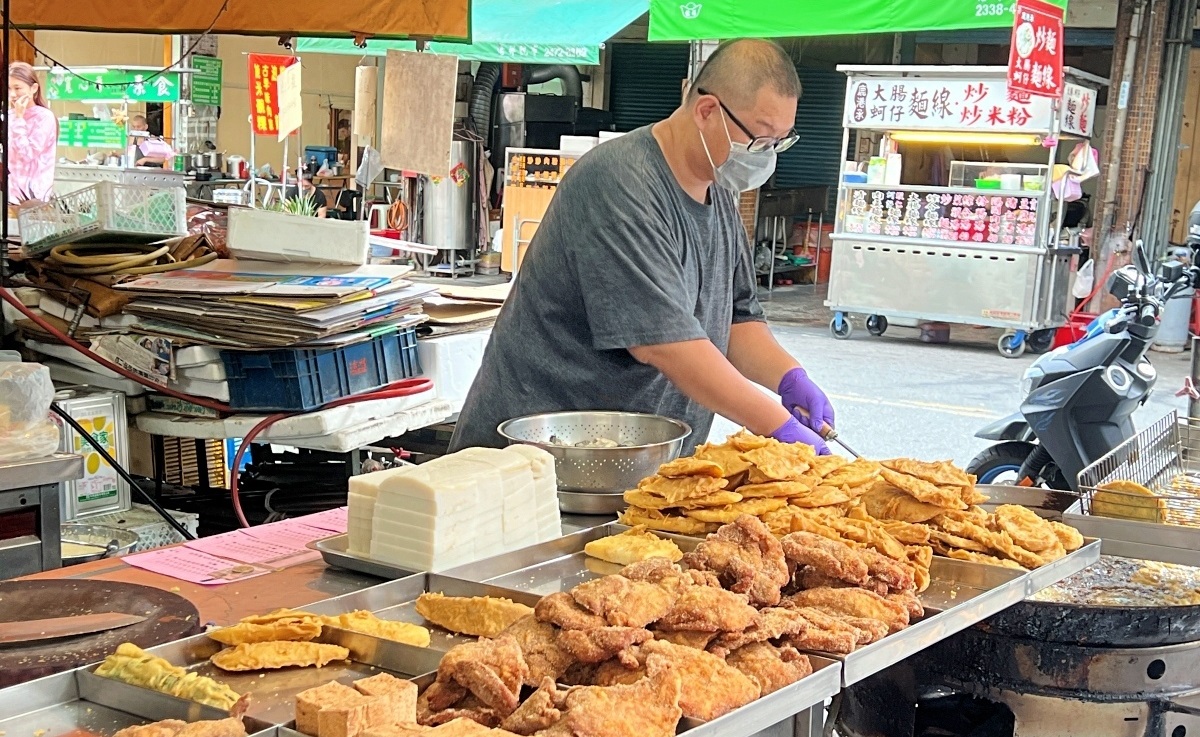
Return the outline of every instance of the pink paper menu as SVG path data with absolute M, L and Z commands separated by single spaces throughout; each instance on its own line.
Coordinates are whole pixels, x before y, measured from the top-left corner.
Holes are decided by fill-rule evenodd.
M 342 534 L 348 531 L 348 507 L 342 507 L 302 517 L 298 520 L 311 527 L 326 530 L 333 534 Z
M 258 539 L 245 531 L 239 530 L 230 533 L 204 538 L 186 543 L 187 547 L 218 557 L 243 563 L 259 564 L 278 569 L 290 566 L 313 558 L 315 554 L 311 551 Z
M 309 543 L 332 536 L 332 531 L 308 525 L 305 517 L 280 522 L 252 527 L 244 531 L 248 535 L 269 543 L 299 550 L 305 549 Z
M 272 571 L 268 568 L 242 563 L 235 563 L 186 546 L 176 546 L 158 549 L 123 558 L 123 562 L 135 567 L 188 582 L 206 585 L 217 585 L 264 575 Z

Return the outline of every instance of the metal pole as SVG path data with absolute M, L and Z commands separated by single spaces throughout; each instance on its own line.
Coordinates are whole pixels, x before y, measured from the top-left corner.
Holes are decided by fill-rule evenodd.
M 1191 348 L 1191 360 L 1190 375 L 1192 388 L 1200 384 L 1200 337 L 1193 337 Z M 1200 418 L 1200 398 L 1195 394 L 1190 394 L 1188 404 L 1188 417 L 1193 418 Z
M 8 246 L 9 228 L 9 152 L 8 134 L 9 116 L 7 86 L 0 97 L 0 139 L 3 143 L 0 153 L 0 170 L 4 175 L 3 187 L 0 193 L 0 207 L 3 211 L 3 221 L 0 225 L 0 240 L 6 250 Z M 3 16 L 3 59 L 0 63 L 3 69 L 3 76 L 6 86 L 9 73 L 9 60 L 12 54 L 10 0 L 2 0 Z M 0 254 L 0 287 L 8 288 L 7 258 L 6 254 Z M 0 340 L 6 326 L 2 311 L 0 311 Z

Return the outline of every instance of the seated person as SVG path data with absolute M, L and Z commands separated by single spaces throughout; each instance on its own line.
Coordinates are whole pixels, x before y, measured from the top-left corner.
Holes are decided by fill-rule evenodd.
M 322 218 L 326 218 L 328 214 L 328 201 L 326 195 L 315 186 L 311 172 L 302 171 L 297 185 L 288 186 L 284 192 L 284 202 L 307 199 L 316 204 L 314 216 Z
M 155 167 L 163 167 L 166 161 L 174 157 L 175 153 L 172 147 L 161 137 L 148 135 L 148 122 L 146 117 L 142 115 L 135 115 L 130 120 L 130 132 L 140 132 L 147 135 L 131 137 L 131 144 L 137 147 L 137 152 L 134 163 L 135 166 Z

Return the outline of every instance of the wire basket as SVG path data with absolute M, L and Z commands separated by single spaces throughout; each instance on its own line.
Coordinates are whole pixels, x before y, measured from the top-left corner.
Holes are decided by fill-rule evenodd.
M 1180 418 L 1173 411 L 1124 442 L 1080 473 L 1079 484 L 1085 513 L 1094 515 L 1185 526 L 1200 527 L 1200 418 Z M 1123 489 L 1109 486 L 1121 481 L 1137 484 Z
M 98 241 L 113 243 L 128 242 L 151 242 L 186 234 L 186 213 L 185 190 L 179 187 L 159 188 L 110 182 L 101 182 L 55 198 L 50 202 L 21 210 L 18 219 L 24 250 L 27 256 L 39 256 L 59 244 Z

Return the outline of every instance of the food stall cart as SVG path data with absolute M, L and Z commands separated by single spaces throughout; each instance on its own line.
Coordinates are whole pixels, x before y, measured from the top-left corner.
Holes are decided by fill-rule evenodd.
M 846 163 L 840 178 L 829 291 L 826 304 L 835 312 L 830 327 L 834 337 L 846 339 L 854 329 L 849 314 L 865 315 L 868 332 L 882 336 L 890 319 L 997 327 L 1006 331 L 997 343 L 1001 354 L 1019 357 L 1030 344 L 1037 350 L 1067 318 L 1069 277 L 1078 248 L 1060 238 L 1065 204 L 1052 185 L 1061 152 L 1088 141 L 1093 132 L 1097 89 L 1108 81 L 1067 68 L 1063 98 L 1009 99 L 1005 67 L 929 66 L 839 66 L 848 77 L 844 118 L 843 159 Z M 928 166 L 912 165 L 919 157 L 931 162 Z

